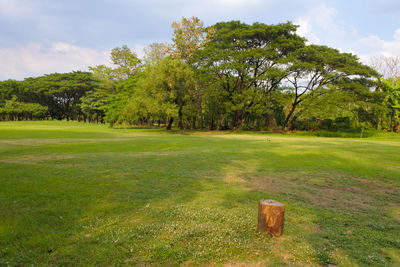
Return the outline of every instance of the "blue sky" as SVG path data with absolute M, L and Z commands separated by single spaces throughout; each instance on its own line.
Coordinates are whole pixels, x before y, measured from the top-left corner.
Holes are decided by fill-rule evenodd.
M 400 0 L 277 0 L 141 0 L 99 0 L 95 1 L 81 0 L 0 0 L 0 80 L 11 78 L 15 79 L 55 72 L 66 72 L 74 70 L 87 70 L 88 66 L 109 63 L 109 51 L 114 47 L 126 44 L 140 55 L 143 55 L 143 47 L 153 42 L 170 42 L 172 32 L 170 24 L 184 17 L 198 16 L 208 26 L 220 21 L 239 20 L 248 23 L 258 22 L 273 24 L 290 21 L 300 26 L 298 32 L 312 43 L 331 46 L 345 52 L 351 52 L 358 55 L 364 62 L 368 62 L 369 58 L 377 55 L 400 56 Z

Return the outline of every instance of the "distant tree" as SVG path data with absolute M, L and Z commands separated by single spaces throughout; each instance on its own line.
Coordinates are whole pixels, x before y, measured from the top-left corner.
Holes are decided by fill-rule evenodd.
M 64 73 L 56 73 L 42 76 L 35 78 L 28 78 L 24 80 L 23 85 L 29 92 L 29 102 L 35 102 L 48 107 L 50 115 L 53 119 L 77 119 L 81 115 L 80 102 L 80 98 L 84 96 L 87 92 L 92 90 L 98 86 L 98 81 L 93 77 L 92 73 L 87 72 L 75 71 L 76 72 Z
M 165 119 L 166 129 L 171 129 L 174 120 L 178 117 L 178 127 L 184 129 L 184 109 L 190 99 L 189 89 L 193 88 L 194 80 L 194 75 L 192 70 L 188 64 L 181 60 L 168 57 L 160 61 L 155 65 L 147 67 L 143 74 L 143 78 L 137 83 L 137 89 L 129 102 L 131 112 L 133 107 L 146 109 L 145 113 L 138 111 L 136 113 L 137 117 L 143 116 L 145 120 L 156 119 Z
M 296 50 L 304 46 L 304 39 L 296 35 L 297 26 L 290 23 L 271 25 L 256 23 L 249 25 L 235 21 L 217 23 L 211 27 L 216 31 L 211 41 L 207 44 L 203 50 L 199 50 L 196 57 L 203 71 L 209 73 L 213 83 L 218 85 L 218 90 L 224 90 L 219 95 L 225 98 L 223 106 L 231 106 L 226 110 L 224 121 L 230 121 L 231 127 L 238 128 L 247 120 L 255 116 L 259 109 L 253 106 L 265 105 L 265 97 L 272 91 L 279 88 L 281 82 L 288 74 L 286 69 L 292 53 Z
M 324 46 L 310 45 L 297 50 L 294 54 L 294 59 L 289 69 L 290 74 L 285 79 L 291 87 L 292 93 L 292 101 L 289 107 L 284 124 L 287 128 L 297 107 L 307 98 L 316 98 L 326 93 L 326 90 L 332 85 L 336 85 L 347 86 L 351 88 L 355 86 L 362 86 L 366 79 L 377 75 L 373 69 L 359 62 L 357 57 L 351 54 L 345 53 L 340 53 L 338 50 Z
M 397 131 L 399 127 L 400 121 L 399 115 L 400 109 L 400 77 L 396 78 L 398 79 L 391 78 L 385 79 L 380 77 L 381 87 L 386 95 L 385 99 L 385 103 L 390 110 L 391 112 L 391 116 L 390 114 L 391 121 L 390 123 L 392 131 Z
M 29 103 L 19 102 L 16 96 L 14 96 L 10 99 L 5 101 L 4 107 L 0 107 L 0 120 L 23 120 L 44 119 L 48 112 L 48 108 L 39 104 L 35 103 Z
M 144 48 L 145 55 L 144 59 L 146 63 L 153 65 L 164 58 L 169 55 L 171 51 L 171 47 L 169 44 L 165 43 L 153 43 Z
M 103 107 L 105 114 L 105 120 L 111 124 L 111 126 L 117 123 L 122 123 L 133 124 L 133 121 L 128 121 L 127 118 L 132 117 L 128 114 L 126 114 L 126 107 L 130 99 L 134 94 L 136 90 L 137 86 L 137 82 L 142 79 L 143 74 L 140 73 L 136 75 L 120 82 L 116 85 L 115 92 L 109 95 L 105 99 L 106 103 Z
M 191 59 L 197 50 L 205 46 L 212 36 L 214 31 L 213 28 L 205 28 L 202 21 L 196 17 L 189 18 L 182 18 L 181 22 L 176 22 L 176 21 L 172 23 L 173 32 L 172 57 L 175 58 L 182 59 L 187 61 Z
M 384 79 L 398 77 L 400 76 L 400 56 L 375 56 L 370 58 L 370 62 L 369 65 L 379 73 Z
M 117 66 L 117 67 L 113 69 L 113 73 L 114 73 L 118 80 L 123 80 L 132 77 L 138 73 L 140 66 L 141 61 L 134 52 L 129 49 L 125 44 L 121 47 L 117 47 L 111 50 L 111 59 L 113 64 Z
M 10 100 L 13 96 L 17 96 L 21 97 L 24 93 L 24 89 L 22 83 L 22 82 L 14 80 L 8 79 L 10 80 L 0 81 L 0 106 L 5 104 L 5 100 Z
M 112 49 L 110 56 L 113 66 L 99 65 L 92 67 L 88 67 L 95 77 L 99 82 L 99 86 L 88 92 L 82 97 L 81 106 L 82 110 L 87 118 L 99 122 L 103 122 L 103 117 L 112 124 L 116 123 L 119 119 L 119 115 L 131 94 L 126 89 L 126 84 L 130 85 L 136 80 L 136 76 L 140 73 L 142 66 L 141 61 L 134 52 L 125 45 Z
M 205 45 L 210 42 L 215 32 L 214 28 L 212 27 L 205 28 L 202 21 L 196 17 L 192 17 L 190 18 L 182 18 L 181 21 L 172 23 L 173 33 L 171 55 L 172 58 L 184 60 L 187 63 L 196 71 L 199 67 L 198 62 L 194 57 L 197 51 L 204 49 Z M 192 119 L 192 127 L 196 127 L 196 122 L 198 118 L 200 128 L 203 128 L 204 124 L 203 113 L 203 99 L 205 87 L 207 82 L 201 74 L 196 74 L 193 86 L 190 91 L 192 100 L 190 106 L 190 111 Z

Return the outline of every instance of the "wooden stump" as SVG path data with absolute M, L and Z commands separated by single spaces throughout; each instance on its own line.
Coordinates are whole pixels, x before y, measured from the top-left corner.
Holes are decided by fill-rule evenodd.
M 274 236 L 281 236 L 283 232 L 284 222 L 284 216 L 285 208 L 284 204 L 274 200 L 260 200 L 258 204 L 259 205 L 258 218 L 258 232 L 267 232 Z

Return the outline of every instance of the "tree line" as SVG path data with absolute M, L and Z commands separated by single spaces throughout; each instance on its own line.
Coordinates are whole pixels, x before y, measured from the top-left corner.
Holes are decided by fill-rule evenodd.
M 298 130 L 339 129 L 365 127 L 395 131 L 399 130 L 400 88 L 398 72 L 389 77 L 381 77 L 381 69 L 363 64 L 355 55 L 322 45 L 307 44 L 306 40 L 296 34 L 297 26 L 289 22 L 273 25 L 258 23 L 248 24 L 238 21 L 220 22 L 206 28 L 200 19 L 193 17 L 172 23 L 173 35 L 170 43 L 154 43 L 145 48 L 145 56 L 142 60 L 126 46 L 113 48 L 110 55 L 112 66 L 101 65 L 89 67 L 89 72 L 77 71 L 66 73 L 56 73 L 33 78 L 27 78 L 22 81 L 8 80 L 0 82 L 0 120 L 64 119 L 100 123 L 153 126 L 186 129 L 199 129 Z

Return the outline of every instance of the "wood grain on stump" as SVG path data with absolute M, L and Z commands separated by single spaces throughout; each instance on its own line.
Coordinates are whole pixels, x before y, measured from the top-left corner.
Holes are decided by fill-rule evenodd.
M 258 204 L 259 205 L 258 216 L 258 232 L 265 232 L 269 233 L 274 236 L 281 236 L 283 232 L 284 222 L 284 216 L 285 208 L 284 204 L 274 200 L 260 200 Z

